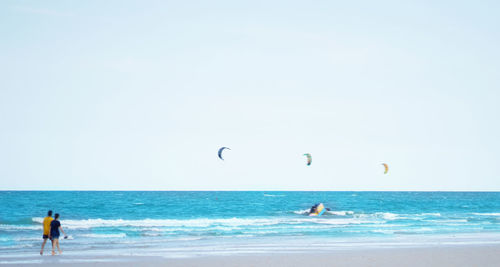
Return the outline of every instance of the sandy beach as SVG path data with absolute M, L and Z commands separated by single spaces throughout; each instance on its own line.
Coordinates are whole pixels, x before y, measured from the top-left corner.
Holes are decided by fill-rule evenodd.
M 208 256 L 185 258 L 175 258 L 159 257 L 135 256 L 131 257 L 101 256 L 97 257 L 59 256 L 38 256 L 19 258 L 3 258 L 0 262 L 6 266 L 33 266 L 41 264 L 48 264 L 60 266 L 177 266 L 215 266 L 219 267 L 234 266 L 427 266 L 500 266 L 500 245 L 466 245 L 464 246 L 440 246 L 421 248 L 395 248 L 339 250 L 317 253 L 274 253 L 221 256 Z

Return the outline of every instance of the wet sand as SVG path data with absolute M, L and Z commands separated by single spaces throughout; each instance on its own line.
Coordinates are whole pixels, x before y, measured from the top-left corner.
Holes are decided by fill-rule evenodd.
M 217 267 L 242 266 L 395 266 L 423 266 L 427 267 L 436 266 L 500 266 L 500 245 L 464 245 L 460 246 L 437 246 L 425 248 L 393 248 L 338 250 L 315 253 L 275 253 L 251 254 L 220 256 L 204 256 L 188 258 L 179 258 L 157 257 L 138 256 L 116 257 L 101 256 L 97 257 L 55 256 L 32 257 L 20 259 L 6 258 L 1 259 L 2 265 L 9 266 L 32 266 L 42 264 L 48 264 L 60 266 L 104 266 L 108 267 L 131 266 L 209 266 Z

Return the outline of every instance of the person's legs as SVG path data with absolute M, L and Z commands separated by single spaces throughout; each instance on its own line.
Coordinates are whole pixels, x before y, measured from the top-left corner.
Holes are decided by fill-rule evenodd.
M 56 239 L 56 243 L 59 254 L 62 254 L 62 252 L 59 245 L 59 239 Z
M 44 236 L 43 241 L 41 248 L 40 255 L 43 255 L 44 247 L 47 241 L 47 237 L 46 239 Z
M 52 242 L 52 255 L 55 255 L 55 245 L 58 239 L 54 239 L 53 237 Z

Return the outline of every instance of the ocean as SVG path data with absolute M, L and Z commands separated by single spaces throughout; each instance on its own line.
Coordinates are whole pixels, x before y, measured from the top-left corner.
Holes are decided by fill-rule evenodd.
M 189 257 L 203 255 L 272 252 L 288 252 L 309 250 L 320 251 L 335 249 L 355 249 L 360 247 L 415 246 L 500 243 L 500 192 L 316 192 L 198 191 L 160 191 L 154 192 L 102 191 L 0 191 L 0 257 L 35 255 L 39 253 L 42 237 L 42 220 L 49 209 L 61 214 L 61 225 L 70 237 L 60 242 L 65 254 L 76 255 L 154 255 L 166 257 Z M 307 217 L 307 212 L 314 203 L 322 203 L 331 210 L 318 217 Z M 45 254 L 51 253 L 47 246 Z

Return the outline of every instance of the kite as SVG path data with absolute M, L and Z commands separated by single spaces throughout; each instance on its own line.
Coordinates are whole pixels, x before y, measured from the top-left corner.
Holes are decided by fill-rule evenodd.
M 307 166 L 311 165 L 312 161 L 312 159 L 311 154 L 307 153 L 303 155 L 307 157 Z
M 224 160 L 222 156 L 222 153 L 224 149 L 226 149 L 230 150 L 230 148 L 226 147 L 221 147 L 218 151 L 218 157 L 222 160 Z
M 389 169 L 388 164 L 384 163 L 380 164 L 383 165 L 385 169 L 384 174 L 387 174 Z

